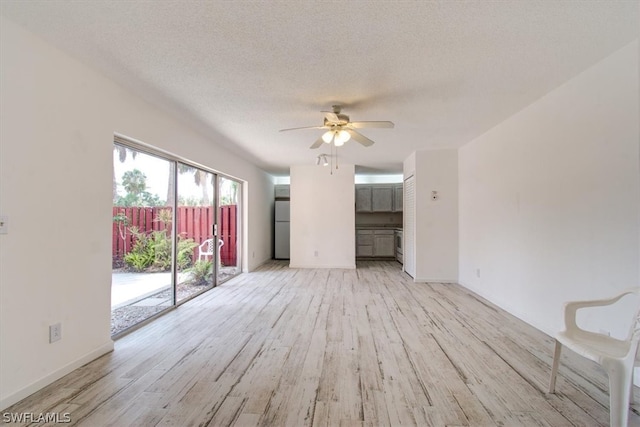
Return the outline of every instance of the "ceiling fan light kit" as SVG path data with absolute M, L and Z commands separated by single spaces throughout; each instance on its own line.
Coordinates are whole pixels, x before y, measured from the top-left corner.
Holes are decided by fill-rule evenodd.
M 375 142 L 360 133 L 355 129 L 368 128 L 394 128 L 394 123 L 390 121 L 365 121 L 351 122 L 349 116 L 340 113 L 342 108 L 340 105 L 333 105 L 333 112 L 325 112 L 323 126 L 314 126 L 284 129 L 280 130 L 281 132 L 286 131 L 306 129 L 322 129 L 326 130 L 310 148 L 313 149 L 319 148 L 323 143 L 332 144 L 336 147 L 343 146 L 348 140 L 352 139 L 366 147 L 372 146 Z
M 328 144 L 330 144 L 332 141 L 334 136 L 334 132 L 332 131 L 326 131 L 322 136 L 323 141 Z
M 329 144 L 331 148 L 331 174 L 333 174 L 333 168 L 338 169 L 338 156 L 337 149 L 342 146 L 348 141 L 352 139 L 366 147 L 373 145 L 373 141 L 355 130 L 362 128 L 394 128 L 394 123 L 390 121 L 367 121 L 351 122 L 349 116 L 340 113 L 342 108 L 340 105 L 333 105 L 333 112 L 325 112 L 323 126 L 314 126 L 283 129 L 279 131 L 286 131 L 306 129 L 322 129 L 326 131 L 309 147 L 312 149 L 318 149 L 324 143 Z M 326 154 L 317 155 L 316 165 L 329 166 Z
M 325 143 L 330 144 L 333 140 L 334 146 L 341 146 L 351 138 L 351 136 L 348 131 L 344 130 L 329 130 L 322 135 L 322 138 Z

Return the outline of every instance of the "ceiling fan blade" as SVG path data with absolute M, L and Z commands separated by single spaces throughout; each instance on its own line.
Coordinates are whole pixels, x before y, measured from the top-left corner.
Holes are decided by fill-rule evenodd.
M 325 118 L 328 123 L 336 124 L 340 123 L 340 120 L 338 116 L 334 113 L 330 112 L 326 112 L 325 114 Z
M 294 130 L 313 129 L 328 129 L 328 127 L 326 126 L 310 126 L 308 127 L 302 127 L 294 128 L 282 129 L 278 132 L 282 132 Z
M 352 139 L 366 147 L 368 147 L 374 144 L 374 143 L 375 142 L 356 131 L 352 129 L 346 129 L 347 132 L 351 135 Z
M 394 128 L 394 123 L 390 121 L 358 121 L 349 123 L 350 127 L 357 129 L 360 128 Z
M 313 143 L 310 147 L 310 149 L 316 149 L 320 147 L 324 142 L 324 141 L 321 136 L 320 138 Z

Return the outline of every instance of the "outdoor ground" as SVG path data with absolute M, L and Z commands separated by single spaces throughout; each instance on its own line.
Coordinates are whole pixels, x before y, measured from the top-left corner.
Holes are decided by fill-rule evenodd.
M 167 272 L 159 273 L 134 273 L 121 270 L 114 270 L 112 277 L 112 284 L 111 303 L 112 307 L 111 318 L 111 336 L 115 335 L 171 306 L 172 302 L 171 273 Z M 176 300 L 183 301 L 196 294 L 212 287 L 190 284 L 188 273 L 179 273 Z M 238 268 L 235 267 L 223 267 L 218 276 L 218 282 L 221 283 L 233 276 Z

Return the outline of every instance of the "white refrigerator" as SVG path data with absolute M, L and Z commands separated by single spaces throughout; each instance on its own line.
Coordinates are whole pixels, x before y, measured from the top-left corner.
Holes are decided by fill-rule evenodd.
M 275 200 L 275 234 L 274 238 L 275 242 L 275 259 L 290 259 L 290 202 L 287 200 Z

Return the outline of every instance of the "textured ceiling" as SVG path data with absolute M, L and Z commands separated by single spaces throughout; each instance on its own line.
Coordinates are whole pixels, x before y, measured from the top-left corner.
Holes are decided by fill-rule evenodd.
M 80 59 L 149 101 L 162 106 L 216 140 L 273 173 L 288 173 L 289 165 L 314 163 L 316 155 L 327 151 L 325 147 L 314 151 L 307 148 L 319 137 L 319 130 L 278 133 L 281 128 L 322 125 L 322 111 L 339 102 L 352 120 L 392 120 L 396 129 L 366 129 L 361 132 L 377 142 L 369 149 L 349 141 L 340 151 L 341 161 L 356 164 L 360 173 L 401 172 L 403 160 L 414 150 L 462 146 L 616 50 L 639 37 L 639 1 L 482 1 L 382 2 L 360 1 L 320 2 L 284 1 L 263 2 L 217 1 L 1 1 L 2 14 Z

